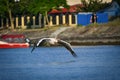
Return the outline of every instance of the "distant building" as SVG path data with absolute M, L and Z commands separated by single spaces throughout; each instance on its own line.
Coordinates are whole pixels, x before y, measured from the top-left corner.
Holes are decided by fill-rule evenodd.
M 99 11 L 97 12 L 100 13 L 107 13 L 110 19 L 111 16 L 112 17 L 116 16 L 120 16 L 120 7 L 118 3 L 114 1 L 110 4 L 110 6 L 106 8 Z
M 81 4 L 81 0 L 67 0 L 68 5 L 70 5 Z M 113 0 L 103 0 L 103 2 L 107 2 L 108 3 L 112 1 Z
M 81 4 L 80 0 L 67 0 L 67 4 L 70 5 Z

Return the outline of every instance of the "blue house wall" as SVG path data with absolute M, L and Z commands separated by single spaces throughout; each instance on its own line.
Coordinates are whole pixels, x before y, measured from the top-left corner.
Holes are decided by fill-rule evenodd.
M 82 25 L 85 26 L 89 24 L 90 24 L 90 18 L 92 14 L 93 13 L 79 13 L 77 16 L 77 21 L 78 25 Z
M 97 23 L 107 23 L 108 21 L 108 14 L 106 13 L 97 13 Z
M 90 21 L 92 14 L 93 13 L 79 13 L 77 16 L 77 21 L 78 25 L 86 26 L 92 23 Z M 108 14 L 106 13 L 98 13 L 96 14 L 97 16 L 97 23 L 107 23 L 108 21 Z
M 115 16 L 120 16 L 120 7 L 118 3 L 114 1 L 113 1 L 110 6 L 104 9 L 97 12 L 98 13 L 107 13 L 109 18 Z

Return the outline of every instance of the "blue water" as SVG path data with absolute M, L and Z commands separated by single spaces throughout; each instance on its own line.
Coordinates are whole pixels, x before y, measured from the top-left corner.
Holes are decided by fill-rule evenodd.
M 44 47 L 36 48 L 31 54 L 31 48 L 12 49 L 0 49 L 0 80 L 120 80 L 120 46 L 74 46 L 73 48 L 74 50 L 78 56 L 77 58 L 74 58 L 65 48 L 61 47 Z

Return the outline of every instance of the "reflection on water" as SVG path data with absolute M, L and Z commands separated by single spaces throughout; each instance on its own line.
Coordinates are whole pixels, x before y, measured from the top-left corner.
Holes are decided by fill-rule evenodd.
M 49 64 L 58 65 L 67 64 L 77 62 L 74 60 L 72 60 L 70 61 L 59 62 L 53 62 Z
M 31 51 L 32 48 L 16 49 L 0 49 L 0 80 L 28 80 L 26 79 L 33 80 L 120 80 L 120 76 L 119 78 L 120 72 L 120 46 L 73 46 L 74 51 L 75 51 L 78 56 L 79 57 L 75 58 L 63 47 L 44 47 L 36 48 L 32 54 Z

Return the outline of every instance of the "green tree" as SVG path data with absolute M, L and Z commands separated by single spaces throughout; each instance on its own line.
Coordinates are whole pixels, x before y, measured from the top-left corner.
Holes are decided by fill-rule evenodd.
M 29 4 L 28 11 L 31 13 L 37 14 L 40 13 L 44 15 L 46 20 L 49 26 L 48 16 L 49 15 L 47 15 L 50 10 L 55 9 L 59 9 L 60 6 L 64 7 L 68 7 L 67 2 L 66 4 L 66 0 L 31 0 L 31 2 Z
M 66 4 L 66 0 L 0 0 L 0 15 L 2 16 L 9 17 L 10 21 L 11 29 L 14 29 L 13 16 L 15 16 L 17 14 L 23 15 L 28 14 L 36 14 L 40 13 L 44 15 L 45 15 L 47 23 L 49 24 L 47 13 L 52 9 L 55 8 L 55 9 L 59 9 L 60 6 L 67 7 L 68 7 L 67 2 Z
M 29 0 L 0 0 L 0 14 L 3 18 L 3 15 L 5 17 L 9 17 L 10 21 L 11 29 L 14 29 L 14 25 L 13 18 L 14 15 L 19 14 L 25 13 L 26 9 L 28 6 L 27 7 Z
M 12 16 L 14 15 L 12 13 L 14 9 L 14 4 L 15 4 L 14 0 L 0 0 L 0 13 L 2 17 L 4 16 L 5 17 L 9 17 L 10 21 L 11 29 L 14 29 L 13 18 Z
M 81 0 L 81 2 L 83 6 L 81 7 L 79 7 L 79 11 L 86 12 L 95 12 L 99 10 L 104 8 L 107 4 L 108 3 L 103 3 L 103 0 Z

